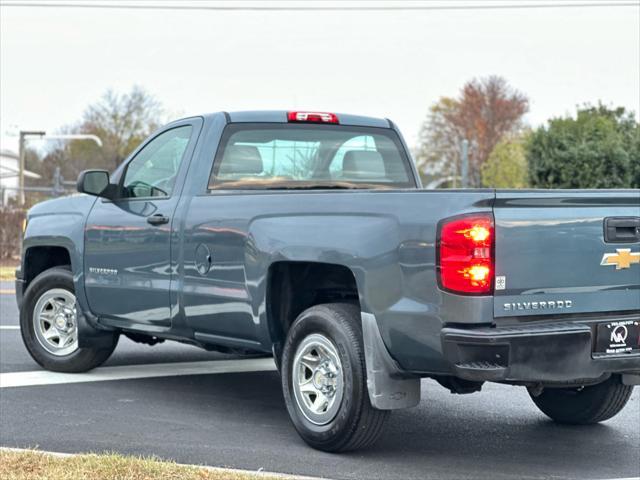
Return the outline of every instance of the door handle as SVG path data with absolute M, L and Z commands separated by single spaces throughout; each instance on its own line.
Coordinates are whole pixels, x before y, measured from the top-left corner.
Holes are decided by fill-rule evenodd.
M 605 219 L 605 241 L 611 243 L 635 243 L 640 241 L 640 217 L 610 217 Z
M 161 214 L 156 214 L 151 216 L 147 217 L 147 222 L 152 225 L 156 226 L 168 223 L 170 218 Z

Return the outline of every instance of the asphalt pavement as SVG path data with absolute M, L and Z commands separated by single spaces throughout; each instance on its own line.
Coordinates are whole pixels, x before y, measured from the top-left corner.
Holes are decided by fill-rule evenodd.
M 534 407 L 524 388 L 487 384 L 479 394 L 452 395 L 432 381 L 422 381 L 423 399 L 417 408 L 394 412 L 381 440 L 368 451 L 336 455 L 314 451 L 301 441 L 288 420 L 276 372 L 265 372 L 188 375 L 67 384 L 0 388 L 0 446 L 39 449 L 61 452 L 118 452 L 126 454 L 153 455 L 183 463 L 265 470 L 342 479 L 465 479 L 542 478 L 605 479 L 640 477 L 640 389 L 636 389 L 626 409 L 612 420 L 590 427 L 555 425 Z M 128 365 L 140 365 L 227 360 L 236 358 L 170 342 L 150 347 L 123 339 L 106 365 L 121 371 Z M 0 294 L 0 374 L 41 370 L 24 349 L 18 328 L 18 314 L 12 294 Z M 0 292 L 13 287 L 1 281 Z

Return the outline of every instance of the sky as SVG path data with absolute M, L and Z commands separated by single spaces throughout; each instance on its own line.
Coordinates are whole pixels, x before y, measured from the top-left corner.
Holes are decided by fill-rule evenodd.
M 143 86 L 163 103 L 170 119 L 218 110 L 290 109 L 344 112 L 392 118 L 412 146 L 430 105 L 442 96 L 455 96 L 468 79 L 496 74 L 530 97 L 530 111 L 524 119 L 530 126 L 538 126 L 551 117 L 573 114 L 577 105 L 600 101 L 640 112 L 640 3 L 632 7 L 565 8 L 500 10 L 378 11 L 184 11 L 48 8 L 26 8 L 0 5 L 0 132 L 10 147 L 17 138 L 5 136 L 22 128 L 51 131 L 77 121 L 88 104 L 97 100 L 107 88 L 125 92 L 135 84 Z M 389 5 L 395 3 L 375 0 L 350 4 Z M 447 2 L 425 2 L 432 6 Z M 471 0 L 463 4 L 483 3 Z

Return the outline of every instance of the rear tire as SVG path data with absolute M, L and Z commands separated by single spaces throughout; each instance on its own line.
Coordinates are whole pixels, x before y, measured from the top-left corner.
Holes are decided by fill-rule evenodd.
M 547 388 L 538 396 L 531 395 L 532 400 L 541 411 L 556 422 L 567 424 L 579 424 L 583 425 L 601 422 L 612 418 L 622 410 L 631 396 L 633 386 L 623 385 L 619 375 L 613 375 L 607 380 L 598 384 L 581 388 Z
M 289 416 L 300 436 L 313 448 L 329 452 L 340 452 L 369 447 L 379 438 L 390 412 L 376 409 L 371 405 L 366 382 L 366 372 L 360 315 L 359 309 L 353 305 L 336 303 L 314 306 L 303 312 L 291 326 L 283 350 L 281 369 L 282 387 Z
M 110 332 L 105 332 L 105 336 L 112 338 L 112 344 L 106 348 L 79 348 L 77 336 L 77 318 L 76 303 L 72 272 L 65 267 L 55 267 L 40 274 L 30 283 L 25 293 L 20 312 L 20 325 L 23 342 L 32 358 L 45 369 L 58 372 L 75 373 L 91 370 L 105 362 L 115 349 L 118 337 Z

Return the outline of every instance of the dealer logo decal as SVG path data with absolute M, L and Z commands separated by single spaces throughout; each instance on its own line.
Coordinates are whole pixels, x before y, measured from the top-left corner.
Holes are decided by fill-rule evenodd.
M 618 325 L 611 333 L 611 337 L 610 339 L 611 343 L 616 343 L 625 344 L 628 334 L 627 328 L 623 325 Z

